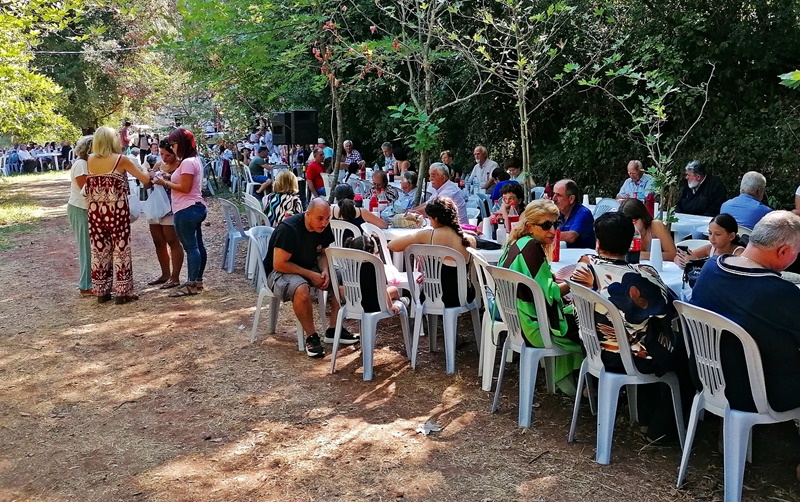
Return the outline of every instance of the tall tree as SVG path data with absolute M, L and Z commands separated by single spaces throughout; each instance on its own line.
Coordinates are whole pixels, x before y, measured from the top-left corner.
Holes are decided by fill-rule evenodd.
M 0 93 L 0 134 L 12 136 L 14 140 L 21 141 L 36 140 L 41 142 L 59 138 L 73 138 L 78 132 L 58 111 L 65 104 L 62 94 L 62 88 L 46 76 L 32 63 L 34 51 L 40 43 L 43 35 L 59 30 L 78 17 L 83 7 L 75 0 L 56 3 L 37 0 L 4 3 L 0 9 Z

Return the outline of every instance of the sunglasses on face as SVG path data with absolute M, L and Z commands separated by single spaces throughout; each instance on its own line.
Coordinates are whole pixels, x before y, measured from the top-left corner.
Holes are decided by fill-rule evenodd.
M 532 223 L 532 224 L 541 228 L 545 231 L 548 231 L 554 228 L 556 229 L 560 226 L 558 221 L 544 221 L 546 222 L 538 223 Z

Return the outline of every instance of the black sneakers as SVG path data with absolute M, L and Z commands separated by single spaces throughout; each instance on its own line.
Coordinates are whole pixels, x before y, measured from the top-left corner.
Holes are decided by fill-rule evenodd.
M 340 336 L 339 343 L 343 345 L 351 345 L 359 342 L 360 338 L 356 336 L 349 332 L 346 328 L 342 327 Z M 324 341 L 332 344 L 334 341 L 335 332 L 335 328 L 328 328 L 326 331 Z
M 314 333 L 306 338 L 306 352 L 309 358 L 317 358 L 324 357 L 325 352 L 318 334 Z

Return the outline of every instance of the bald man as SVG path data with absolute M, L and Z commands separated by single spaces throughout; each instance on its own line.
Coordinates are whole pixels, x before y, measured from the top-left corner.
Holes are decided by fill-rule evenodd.
M 334 242 L 334 236 L 329 224 L 331 217 L 331 207 L 324 198 L 313 198 L 306 213 L 297 214 L 283 220 L 274 231 L 270 239 L 268 252 L 264 262 L 268 286 L 281 301 L 292 302 L 294 312 L 301 324 L 306 335 L 306 353 L 311 358 L 323 357 L 325 352 L 314 325 L 313 314 L 313 301 L 317 290 L 329 290 L 331 284 L 327 262 L 323 251 Z M 329 325 L 334 327 L 340 306 L 331 294 L 331 311 Z M 357 343 L 359 339 L 343 328 L 339 343 L 348 344 Z M 325 333 L 325 342 L 332 343 L 334 336 L 334 328 L 328 328 Z

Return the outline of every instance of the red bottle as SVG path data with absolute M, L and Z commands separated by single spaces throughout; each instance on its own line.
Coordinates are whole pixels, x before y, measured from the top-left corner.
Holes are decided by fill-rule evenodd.
M 364 207 L 363 206 L 363 199 L 361 194 L 357 193 L 354 197 L 354 203 L 355 207 L 360 208 Z
M 366 180 L 366 168 L 364 167 L 363 166 L 360 170 L 360 177 L 362 180 Z
M 644 202 L 647 210 L 650 214 L 651 216 L 655 216 L 654 211 L 655 197 L 654 193 L 651 192 L 646 195 Z
M 373 213 L 378 209 L 378 198 L 377 196 L 373 194 L 370 200 L 369 205 L 369 211 Z
M 515 223 L 519 221 L 519 215 L 516 209 L 516 206 L 513 202 L 509 207 L 507 220 L 506 221 L 506 225 L 509 235 L 512 230 Z
M 546 183 L 544 190 L 544 193 L 547 197 L 552 198 L 553 191 L 549 181 L 549 179 Z
M 561 232 L 558 228 L 556 231 L 556 237 L 554 242 L 555 246 L 553 252 L 553 256 L 552 258 L 554 262 L 559 262 L 560 260 L 560 240 Z

